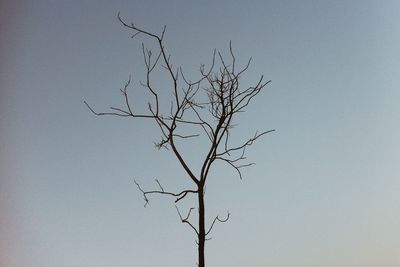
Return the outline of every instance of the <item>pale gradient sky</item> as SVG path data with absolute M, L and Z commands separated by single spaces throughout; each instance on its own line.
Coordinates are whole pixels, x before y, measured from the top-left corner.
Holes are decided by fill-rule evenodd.
M 241 118 L 241 122 L 235 133 L 238 139 L 250 136 L 257 130 L 277 129 L 248 150 L 248 158 L 258 164 L 244 171 L 244 179 L 240 181 L 233 170 L 223 165 L 216 166 L 207 189 L 208 215 L 213 216 L 231 211 L 231 220 L 226 224 L 216 226 L 212 240 L 206 244 L 207 267 L 294 267 L 400 267 L 400 89 L 400 1 L 394 1 L 177 1 L 90 1 L 10 0 L 1 2 L 0 17 L 0 267 L 23 267 L 196 266 L 196 240 L 189 228 L 179 222 L 172 199 L 154 197 L 147 209 L 143 208 L 142 196 L 133 183 L 134 177 L 146 188 L 152 188 L 155 176 L 170 189 L 187 184 L 182 170 L 168 151 L 157 151 L 152 143 L 159 137 L 155 124 L 128 119 L 95 117 L 83 105 L 84 98 L 99 109 L 120 103 L 119 89 L 131 73 L 136 87 L 143 71 L 139 40 L 130 39 L 130 33 L 119 24 L 116 18 L 118 10 L 125 19 L 157 32 L 165 23 L 168 27 L 166 43 L 176 65 L 181 65 L 195 78 L 199 64 L 209 62 L 213 47 L 225 51 L 231 39 L 240 62 L 252 56 L 255 60 L 244 82 L 254 81 L 261 73 L 273 81 Z M 194 161 L 198 155 L 196 144 L 192 142 L 185 150 L 188 158 Z M 137 89 L 134 101 L 139 105 L 145 101 Z

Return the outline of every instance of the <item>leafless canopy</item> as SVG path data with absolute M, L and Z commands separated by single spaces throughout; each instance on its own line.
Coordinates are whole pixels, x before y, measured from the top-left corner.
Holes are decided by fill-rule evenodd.
M 140 84 L 147 90 L 151 98 L 147 111 L 137 111 L 131 103 L 128 94 L 128 88 L 132 82 L 130 77 L 121 90 L 125 108 L 111 107 L 109 111 L 103 112 L 97 112 L 85 101 L 86 106 L 97 116 L 115 116 L 148 119 L 156 122 L 161 132 L 161 140 L 156 143 L 157 148 L 170 148 L 193 183 L 193 188 L 177 192 L 171 192 L 165 191 L 160 182 L 156 179 L 157 189 L 145 192 L 135 180 L 138 188 L 143 194 L 146 205 L 151 194 L 159 194 L 168 195 L 175 198 L 175 202 L 182 200 L 189 194 L 198 194 L 203 202 L 204 187 L 212 164 L 218 160 L 225 162 L 237 172 L 238 176 L 242 178 L 241 169 L 252 164 L 244 162 L 246 149 L 262 136 L 275 130 L 263 131 L 255 134 L 238 145 L 230 144 L 230 133 L 233 126 L 233 119 L 238 113 L 242 112 L 270 81 L 265 81 L 263 75 L 251 86 L 243 88 L 240 83 L 241 78 L 250 66 L 251 59 L 241 68 L 237 67 L 236 59 L 230 42 L 229 47 L 229 56 L 226 60 L 220 52 L 213 51 L 210 67 L 201 64 L 198 79 L 194 81 L 187 79 L 181 67 L 173 67 L 170 57 L 165 48 L 164 39 L 166 27 L 158 34 L 150 32 L 132 23 L 126 23 L 118 14 L 118 18 L 122 25 L 132 31 L 132 38 L 141 35 L 155 42 L 157 48 L 154 54 L 142 44 L 142 49 L 146 76 L 145 81 Z M 185 160 L 176 144 L 177 139 L 197 138 L 202 135 L 209 141 L 209 148 L 202 162 L 200 173 L 195 173 Z M 153 72 L 161 66 L 170 80 L 173 97 L 170 107 L 167 112 L 161 110 L 159 95 L 152 82 Z M 197 228 L 188 221 L 192 210 L 191 208 L 186 216 L 182 216 L 177 207 L 181 221 L 189 225 L 199 237 L 199 243 L 208 235 L 216 222 L 224 222 L 228 220 L 229 212 L 225 219 L 216 216 L 207 231 L 200 220 L 204 220 L 204 209 Z M 193 133 L 188 135 L 180 133 L 180 126 L 192 126 Z M 200 214 L 203 203 L 199 203 Z

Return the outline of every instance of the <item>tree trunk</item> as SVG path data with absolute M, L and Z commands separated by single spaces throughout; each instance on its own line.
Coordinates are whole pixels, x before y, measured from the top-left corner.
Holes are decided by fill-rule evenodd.
M 199 207 L 199 222 L 198 243 L 198 266 L 201 267 L 205 267 L 205 258 L 204 254 L 205 244 L 205 216 L 204 197 L 203 188 L 200 188 L 199 191 L 198 195 Z

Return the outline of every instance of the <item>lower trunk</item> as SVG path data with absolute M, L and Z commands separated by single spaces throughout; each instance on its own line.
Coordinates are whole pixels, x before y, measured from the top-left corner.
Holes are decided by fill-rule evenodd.
M 199 190 L 198 196 L 199 206 L 199 221 L 198 242 L 198 266 L 201 267 L 205 267 L 205 259 L 204 255 L 205 243 L 205 214 L 204 199 L 204 195 L 203 190 Z

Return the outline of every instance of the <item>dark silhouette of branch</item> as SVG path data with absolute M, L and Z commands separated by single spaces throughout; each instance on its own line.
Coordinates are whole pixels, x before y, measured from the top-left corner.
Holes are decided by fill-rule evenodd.
M 213 221 L 211 225 L 206 233 L 206 236 L 211 232 L 214 226 L 214 225 L 217 221 L 223 223 L 227 222 L 229 219 L 230 215 L 229 210 L 225 219 L 218 218 L 220 217 L 218 216 L 216 216 Z
M 158 194 L 169 195 L 175 197 L 176 197 L 175 203 L 179 202 L 181 200 L 186 197 L 188 193 L 198 193 L 198 190 L 184 190 L 178 193 L 174 193 L 166 191 L 164 189 L 161 185 L 159 181 L 156 178 L 155 180 L 156 182 L 160 188 L 160 190 L 158 190 L 144 191 L 136 180 L 134 180 L 134 182 L 140 191 L 142 192 L 145 202 L 144 206 L 146 207 L 149 202 L 149 199 L 147 195 L 154 194 Z
M 245 155 L 246 149 L 246 147 L 251 146 L 255 140 L 256 140 L 263 135 L 272 132 L 276 130 L 270 130 L 268 131 L 263 132 L 260 134 L 256 133 L 254 137 L 247 140 L 246 142 L 239 146 L 230 148 L 227 148 L 227 144 L 225 144 L 225 148 L 222 152 L 218 153 L 215 154 L 215 159 L 217 160 L 221 160 L 227 163 L 232 167 L 235 169 L 238 174 L 240 179 L 242 180 L 242 174 L 240 169 L 246 167 L 250 166 L 255 164 L 256 163 L 251 163 L 243 164 L 239 165 L 238 162 L 239 162 L 246 159 Z M 234 158 L 227 158 L 230 157 L 232 152 L 236 152 L 234 151 L 241 151 L 240 155 Z
M 190 208 L 188 213 L 186 217 L 184 219 L 182 216 L 177 206 L 175 206 L 182 223 L 186 223 L 187 224 L 195 231 L 197 235 L 199 234 L 198 230 L 193 225 L 188 219 L 189 219 L 191 212 L 194 208 Z

